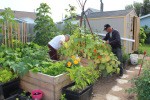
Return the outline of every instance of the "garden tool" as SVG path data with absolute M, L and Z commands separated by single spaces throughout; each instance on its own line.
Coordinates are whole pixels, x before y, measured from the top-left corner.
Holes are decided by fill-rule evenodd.
M 139 77 L 141 72 L 141 71 L 144 61 L 144 59 L 146 55 L 146 51 L 144 51 L 144 54 L 141 65 L 140 64 L 140 69 L 138 75 Z

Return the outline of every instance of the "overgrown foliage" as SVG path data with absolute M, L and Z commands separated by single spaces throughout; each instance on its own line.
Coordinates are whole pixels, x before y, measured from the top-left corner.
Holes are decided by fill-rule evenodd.
M 146 34 L 143 28 L 140 28 L 139 39 L 140 45 L 144 44 L 147 37 L 146 38 Z
M 36 9 L 37 12 L 35 22 L 36 24 L 34 28 L 34 31 L 36 35 L 34 42 L 40 45 L 47 45 L 47 44 L 51 38 L 52 39 L 56 34 L 56 27 L 54 23 L 52 18 L 50 17 L 51 13 L 50 10 L 52 9 L 45 3 L 41 3 L 39 8 Z
M 10 48 L 6 48 L 5 46 L 1 46 L 0 49 L 0 65 L 3 67 L 9 68 L 13 69 L 14 72 L 21 76 L 23 76 L 25 74 L 31 69 L 35 67 L 36 67 L 40 66 L 43 61 L 49 61 L 49 59 L 47 55 L 46 48 L 38 46 L 37 44 L 32 43 L 26 44 L 22 44 L 22 46 L 20 42 L 20 47 L 12 49 Z
M 147 26 L 143 26 L 145 27 L 141 27 L 143 28 L 147 38 L 146 38 L 145 42 L 146 44 L 150 44 L 150 28 Z
M 131 88 L 128 90 L 127 89 L 128 93 L 132 94 L 130 93 L 136 93 L 137 95 L 137 99 L 140 100 L 149 100 L 150 98 L 150 94 L 149 96 L 150 92 L 150 69 L 149 64 L 150 66 L 150 61 L 148 61 L 144 66 L 144 68 L 143 73 L 138 77 L 131 80 L 133 81 L 131 81 L 135 86 Z
M 102 72 L 104 76 L 105 75 L 111 74 L 115 72 L 119 72 L 119 70 L 118 66 L 120 63 L 117 58 L 111 51 L 111 49 L 110 45 L 108 45 L 102 40 L 101 40 L 95 36 L 91 34 L 88 34 L 80 33 L 79 30 L 76 30 L 74 34 L 70 37 L 70 41 L 64 44 L 64 45 L 60 50 L 60 54 L 64 55 L 62 56 L 71 57 L 73 55 L 77 55 L 82 58 L 85 58 L 90 60 L 92 61 L 88 61 L 93 63 L 93 66 L 97 66 L 99 67 L 98 69 L 101 74 Z

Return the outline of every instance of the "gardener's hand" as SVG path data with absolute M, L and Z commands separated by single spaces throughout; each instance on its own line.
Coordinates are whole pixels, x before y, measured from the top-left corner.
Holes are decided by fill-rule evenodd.
M 107 39 L 106 44 L 109 44 L 109 41 Z

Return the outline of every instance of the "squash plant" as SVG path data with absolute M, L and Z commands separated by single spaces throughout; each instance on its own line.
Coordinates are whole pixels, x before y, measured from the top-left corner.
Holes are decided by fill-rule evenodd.
M 99 39 L 96 35 L 88 34 L 86 34 L 79 32 L 77 29 L 74 34 L 71 37 L 69 42 L 65 43 L 64 44 L 63 48 L 60 49 L 59 53 L 63 56 L 67 56 L 71 57 L 73 55 L 77 55 L 81 57 L 82 58 L 84 58 L 92 60 L 94 65 L 92 66 L 98 66 L 99 72 L 101 72 L 106 75 L 108 74 L 117 73 L 119 72 L 119 70 L 118 66 L 120 63 L 115 55 L 111 52 L 111 48 L 110 45 L 106 44 L 103 40 Z
M 75 85 L 71 87 L 72 92 L 73 91 L 77 91 L 78 92 L 84 89 L 88 86 L 95 83 L 96 79 L 97 80 L 99 76 L 99 71 L 95 70 L 94 67 L 89 66 L 87 67 L 79 67 L 67 68 L 68 75 L 69 75 L 71 80 L 75 82 Z
M 15 75 L 11 70 L 5 69 L 0 68 L 0 83 L 5 83 L 18 77 L 16 73 Z
M 32 69 L 30 70 L 36 73 L 38 72 L 42 72 L 41 73 L 53 76 L 57 76 L 58 75 L 66 72 L 66 68 L 65 63 L 64 61 L 58 62 L 44 62 L 46 61 L 42 62 L 41 66 L 37 67 L 35 67 Z

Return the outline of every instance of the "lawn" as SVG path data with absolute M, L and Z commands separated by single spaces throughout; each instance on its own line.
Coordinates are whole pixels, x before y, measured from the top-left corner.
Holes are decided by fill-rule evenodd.
M 148 56 L 150 56 L 150 44 L 144 44 L 146 45 L 139 46 L 139 50 L 141 54 L 143 52 L 146 51 Z

